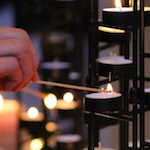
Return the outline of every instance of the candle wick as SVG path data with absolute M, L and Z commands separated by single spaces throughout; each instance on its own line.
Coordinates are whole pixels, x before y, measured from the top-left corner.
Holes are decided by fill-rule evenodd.
M 109 78 L 108 79 L 110 83 L 111 81 L 111 72 L 109 72 Z
M 120 11 L 122 11 L 122 7 L 118 7 Z
M 98 142 L 99 150 L 101 150 L 101 142 Z
M 115 62 L 117 62 L 117 54 L 115 52 L 113 56 Z

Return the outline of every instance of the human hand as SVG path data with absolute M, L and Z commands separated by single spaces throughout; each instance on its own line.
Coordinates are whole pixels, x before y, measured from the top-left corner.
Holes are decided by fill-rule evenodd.
M 37 81 L 38 79 L 38 74 L 37 69 L 39 64 L 37 56 L 33 46 L 28 35 L 25 31 L 21 29 L 4 27 L 0 27 L 0 90 L 5 91 L 18 91 L 25 87 L 30 81 Z

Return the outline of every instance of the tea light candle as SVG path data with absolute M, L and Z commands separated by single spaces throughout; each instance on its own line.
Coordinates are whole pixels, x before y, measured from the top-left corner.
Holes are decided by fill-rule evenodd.
M 125 59 L 125 57 L 123 56 L 110 56 L 106 57 L 99 58 L 96 60 L 100 63 L 112 65 L 123 65 L 132 64 L 133 62 L 133 61 L 129 59 Z
M 99 26 L 98 29 L 100 31 L 110 33 L 125 33 L 125 30 L 118 29 L 112 28 L 101 26 Z
M 72 110 L 77 108 L 77 102 L 75 101 L 67 102 L 62 99 L 59 99 L 57 102 L 57 103 L 55 108 L 59 110 Z
M 44 139 L 42 138 L 36 138 L 34 139 L 33 139 L 22 144 L 21 146 L 21 150 L 41 150 L 44 146 Z
M 133 7 L 122 7 L 121 4 L 117 4 L 119 5 L 115 7 L 117 8 L 104 8 L 103 11 L 103 22 L 106 24 L 115 25 L 113 26 L 118 26 L 126 28 L 130 27 L 131 29 L 133 21 L 132 16 L 133 18 L 132 14 L 133 16 Z M 145 14 L 145 20 L 146 20 L 145 24 L 147 25 L 149 24 L 149 20 L 147 20 L 147 18 L 150 14 L 150 7 L 146 7 L 144 8 Z
M 19 105 L 17 101 L 15 100 L 5 100 L 4 99 L 3 104 L 0 110 L 0 147 L 5 150 L 11 149 L 12 150 L 16 150 L 17 148 L 17 139 L 18 141 L 17 137 L 19 122 L 18 113 L 19 109 Z
M 24 121 L 33 122 L 39 122 L 43 120 L 44 118 L 44 114 L 43 113 L 38 111 L 35 107 L 30 107 L 32 108 L 29 108 L 28 112 L 22 112 L 20 116 L 20 119 Z
M 65 135 L 61 135 L 56 138 L 56 150 L 65 149 L 75 150 L 80 149 L 81 145 L 80 147 L 81 136 L 77 134 L 67 134 Z
M 121 97 L 123 96 L 119 93 L 113 92 L 102 92 L 98 93 L 92 93 L 85 95 L 85 109 L 86 111 L 97 112 L 114 111 L 120 110 L 122 107 L 122 102 Z
M 113 77 L 117 76 L 116 77 L 120 76 L 118 77 L 131 77 L 132 75 L 133 65 L 133 61 L 129 59 L 125 59 L 124 56 L 118 56 L 114 55 L 112 56 L 104 57 L 96 59 L 97 65 L 97 69 L 98 69 L 97 71 L 101 77 L 102 76 L 108 77 L 110 72 L 113 76 Z

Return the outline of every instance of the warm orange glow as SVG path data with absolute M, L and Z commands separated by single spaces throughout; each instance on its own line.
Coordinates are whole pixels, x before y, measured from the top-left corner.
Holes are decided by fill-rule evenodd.
M 53 122 L 48 122 L 45 127 L 48 132 L 53 132 L 57 130 L 57 124 Z
M 134 1 L 135 0 L 129 0 L 129 6 L 132 7 L 133 7 Z M 141 1 L 137 0 L 137 5 L 139 9 L 140 3 L 140 2 Z
M 3 103 L 3 97 L 0 93 L 0 109 L 2 109 Z
M 42 139 L 38 138 L 34 139 L 31 141 L 31 142 L 30 146 L 32 150 L 41 150 L 42 149 L 44 145 L 44 141 Z
M 37 117 L 39 113 L 38 109 L 34 107 L 30 107 L 27 112 L 28 116 L 31 118 L 36 118 Z
M 115 0 L 115 4 L 116 8 L 122 9 L 120 8 L 122 8 L 122 5 L 120 0 Z
M 111 84 L 109 83 L 108 82 L 106 89 L 107 91 L 112 92 L 113 92 L 113 88 Z

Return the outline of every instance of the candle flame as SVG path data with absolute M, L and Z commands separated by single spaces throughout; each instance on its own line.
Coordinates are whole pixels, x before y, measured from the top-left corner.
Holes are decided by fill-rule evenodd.
M 38 138 L 34 139 L 33 139 L 30 144 L 31 149 L 34 150 L 41 150 L 42 149 L 44 145 L 44 141 L 42 139 Z
M 3 97 L 0 93 L 0 111 L 2 109 L 3 103 Z
M 49 109 L 54 109 L 57 103 L 57 96 L 56 98 L 55 94 L 51 93 L 49 94 L 44 98 L 44 102 L 45 106 Z
M 63 96 L 64 101 L 69 102 L 73 101 L 74 99 L 74 97 L 72 93 L 70 92 L 66 92 Z
M 111 84 L 109 83 L 108 82 L 106 89 L 107 91 L 112 92 L 113 92 L 113 88 Z
M 134 3 L 134 0 L 129 0 L 129 6 L 132 7 L 133 7 Z M 140 1 L 138 0 L 137 0 L 137 5 L 138 9 L 140 5 Z
M 27 112 L 28 116 L 31 118 L 36 118 L 38 116 L 39 112 L 37 108 L 35 107 L 30 107 Z
M 122 8 L 122 5 L 120 0 L 115 0 L 115 4 L 116 8 L 122 9 L 120 8 Z

